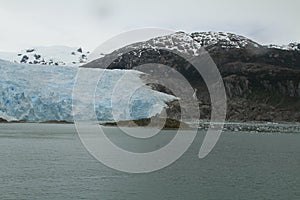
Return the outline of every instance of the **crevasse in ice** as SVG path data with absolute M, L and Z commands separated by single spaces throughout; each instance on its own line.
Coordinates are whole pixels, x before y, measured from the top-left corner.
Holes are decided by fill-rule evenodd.
M 0 117 L 9 120 L 22 120 L 36 122 L 52 120 L 60 120 L 73 121 L 72 110 L 72 92 L 78 67 L 35 65 L 23 65 L 0 60 Z M 139 78 L 140 72 L 130 71 L 130 76 L 126 79 L 122 79 L 118 91 L 113 91 L 116 84 L 120 79 L 125 71 L 121 70 L 107 70 L 97 86 L 95 97 L 95 110 L 97 117 L 100 121 L 108 121 L 123 120 L 145 118 L 152 116 L 160 112 L 166 106 L 165 102 L 175 99 L 169 95 L 154 91 L 149 87 L 144 85 L 141 79 Z M 135 91 L 130 99 L 129 104 L 122 102 L 122 96 L 130 90 L 130 87 L 138 84 L 142 87 Z M 114 110 L 117 115 L 112 115 L 112 94 L 117 95 L 115 99 L 120 99 L 114 105 Z M 81 116 L 83 120 L 89 120 L 89 114 Z M 130 116 L 122 114 L 128 109 L 130 113 Z

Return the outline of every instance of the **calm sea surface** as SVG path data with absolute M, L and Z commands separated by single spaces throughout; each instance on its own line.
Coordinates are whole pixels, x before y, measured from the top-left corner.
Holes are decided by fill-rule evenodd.
M 205 132 L 199 132 L 193 144 L 181 158 L 167 168 L 148 174 L 130 174 L 116 171 L 105 166 L 91 156 L 82 145 L 73 125 L 29 124 L 0 124 L 0 199 L 85 199 L 116 200 L 122 199 L 135 200 L 197 199 L 217 200 L 250 199 L 273 199 L 295 200 L 300 199 L 300 134 L 260 133 L 234 132 L 224 132 L 214 149 L 207 157 L 201 160 L 197 156 Z M 172 138 L 172 131 L 166 131 L 161 138 L 154 138 L 149 145 L 122 137 L 117 128 L 106 128 L 112 141 L 131 150 L 146 151 L 163 145 Z

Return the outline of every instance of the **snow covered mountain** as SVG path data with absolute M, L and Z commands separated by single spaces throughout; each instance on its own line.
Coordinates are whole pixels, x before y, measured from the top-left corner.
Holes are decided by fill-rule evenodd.
M 290 50 L 300 51 L 300 43 L 291 43 L 287 45 L 277 45 L 273 44 L 267 45 L 262 45 L 246 37 L 232 33 L 220 32 L 198 32 L 190 33 L 178 32 L 171 35 L 150 39 L 147 43 L 137 43 L 141 45 L 134 44 L 127 47 L 128 48 L 136 49 L 137 47 L 142 48 L 151 48 L 156 47 L 172 48 L 175 42 L 178 47 L 179 52 L 188 53 L 188 54 L 192 52 L 195 54 L 198 49 L 202 46 L 208 49 L 217 46 L 224 49 L 259 48 L 271 49 Z M 19 52 L 0 52 L 0 59 L 1 59 L 17 63 L 31 64 L 46 65 L 57 65 L 64 66 L 81 65 L 87 63 L 87 58 L 90 52 L 88 51 L 84 51 L 80 46 L 79 48 L 63 46 L 50 46 L 48 47 L 35 47 L 26 49 Z M 104 56 L 106 54 L 100 53 L 99 58 Z M 191 46 L 191 40 L 193 40 L 193 46 Z
M 161 92 L 155 91 L 148 86 L 144 86 L 140 76 L 141 72 L 132 70 L 136 66 L 147 63 L 159 63 L 173 67 L 194 83 L 193 87 L 199 90 L 197 98 L 203 103 L 201 107 L 203 117 L 209 117 L 209 98 L 202 87 L 199 76 L 194 72 L 192 67 L 181 58 L 160 50 L 160 46 L 164 49 L 176 50 L 184 54 L 193 56 L 199 54 L 199 49 L 203 46 L 207 49 L 222 74 L 230 101 L 229 118 L 233 120 L 259 120 L 263 119 L 270 120 L 275 119 L 272 113 L 278 112 L 275 107 L 264 102 L 260 104 L 244 98 L 250 95 L 254 95 L 253 99 L 272 99 L 275 94 L 283 97 L 296 98 L 300 97 L 300 47 L 298 43 L 292 43 L 286 46 L 268 45 L 261 45 L 245 37 L 230 33 L 214 32 L 200 32 L 188 34 L 183 32 L 179 32 L 169 35 L 151 39 L 145 42 L 136 43 L 125 47 L 127 54 L 121 49 L 105 55 L 100 52 L 99 59 L 85 64 L 89 52 L 85 52 L 80 48 L 74 48 L 58 46 L 50 47 L 38 47 L 22 51 L 18 53 L 0 53 L 0 59 L 10 60 L 11 62 L 0 60 L 0 70 L 5 73 L 0 73 L 0 117 L 9 120 L 42 121 L 55 120 L 59 121 L 63 120 L 72 121 L 72 90 L 79 64 L 84 68 L 101 68 L 109 56 L 115 55 L 119 57 L 110 65 L 108 70 L 103 78 L 103 82 L 98 85 L 96 100 L 96 112 L 100 121 L 129 120 L 121 113 L 125 113 L 122 97 L 133 86 L 142 86 L 131 100 L 130 105 L 131 119 L 146 118 L 159 113 L 170 102 L 176 97 Z M 120 101 L 117 107 L 118 117 L 113 119 L 111 102 L 112 92 L 119 79 L 127 70 L 131 70 L 130 76 L 122 85 L 123 89 L 117 93 Z M 282 99 L 283 109 L 291 119 L 300 120 L 296 105 L 285 103 Z M 245 108 L 251 109 L 248 113 L 256 113 L 252 116 L 244 114 Z M 279 116 L 277 120 L 286 121 L 290 120 Z M 88 114 L 81 119 L 90 119 Z M 262 98 L 261 91 L 267 96 Z M 103 70 L 101 69 L 84 69 L 88 70 Z M 294 108 L 284 107 L 288 105 Z
M 17 63 L 29 64 L 50 65 L 56 65 L 65 66 L 78 65 L 86 63 L 89 52 L 87 51 L 83 51 L 83 49 L 79 47 L 79 48 L 70 47 L 64 46 L 50 46 L 48 47 L 35 47 L 26 49 L 16 53 L 8 52 L 0 52 L 0 59 L 2 59 Z
M 272 48 L 284 50 L 291 50 L 300 51 L 300 43 L 294 42 L 295 43 L 290 43 L 287 45 L 273 45 L 275 44 L 268 45 L 268 48 Z
M 245 37 L 230 33 L 214 32 L 202 32 L 189 34 L 182 32 L 172 34 L 129 45 L 116 50 L 102 57 L 100 52 L 100 58 L 81 66 L 84 68 L 97 68 L 120 69 L 128 70 L 133 69 L 140 70 L 145 72 L 146 70 L 138 67 L 150 63 L 155 63 L 171 67 L 177 71 L 186 78 L 197 91 L 197 97 L 200 103 L 201 116 L 205 121 L 210 119 L 210 105 L 209 93 L 201 76 L 189 62 L 184 57 L 192 59 L 201 54 L 201 47 L 204 46 L 218 68 L 221 74 L 223 79 L 228 100 L 228 111 L 227 116 L 229 120 L 238 121 L 287 121 L 291 122 L 295 121 L 300 122 L 299 106 L 300 102 L 300 55 L 299 44 L 295 43 L 285 46 L 270 46 L 262 45 Z M 162 70 L 157 64 L 156 66 L 160 71 L 154 75 L 168 77 L 168 70 Z M 171 94 L 170 92 L 154 84 L 153 88 Z M 170 113 L 177 119 L 178 113 L 177 109 L 173 109 Z M 203 61 L 205 64 L 205 56 L 209 54 L 203 54 Z M 176 108 L 176 102 L 170 106 Z M 151 73 L 151 67 L 148 71 Z M 182 105 L 187 107 L 190 105 Z M 174 84 L 177 84 L 175 79 Z
M 116 55 L 122 57 L 123 52 L 128 52 L 132 50 L 133 56 L 141 57 L 142 53 L 147 49 L 158 50 L 162 48 L 172 51 L 174 50 L 183 54 L 191 56 L 196 56 L 198 51 L 202 47 L 209 51 L 212 49 L 220 49 L 235 50 L 233 49 L 243 50 L 247 49 L 257 51 L 266 51 L 275 49 L 280 50 L 293 51 L 300 51 L 300 43 L 295 42 L 287 45 L 263 45 L 256 42 L 246 37 L 239 35 L 231 33 L 221 32 L 198 32 L 190 33 L 180 32 L 176 32 L 176 33 L 151 39 L 145 42 L 140 42 L 132 44 L 117 50 L 108 54 L 103 52 L 99 52 L 98 58 L 103 60 L 107 56 Z M 92 68 L 92 65 L 88 63 L 87 66 Z
M 260 48 L 271 48 L 283 50 L 295 50 L 300 51 L 300 43 L 294 42 L 295 43 L 290 43 L 287 45 L 274 45 L 276 44 L 264 45 L 260 44 L 246 37 L 239 35 L 231 33 L 219 32 L 194 32 L 196 33 L 191 33 L 190 35 L 193 39 L 197 41 L 204 47 L 208 48 L 212 46 L 217 45 L 223 48 L 236 48 L 236 49 L 249 47 Z
M 276 45 L 272 44 L 268 45 L 263 45 L 256 42 L 246 37 L 239 35 L 231 33 L 221 32 L 194 32 L 196 33 L 191 33 L 190 35 L 193 39 L 197 41 L 204 47 L 208 48 L 212 46 L 217 45 L 220 47 L 225 48 L 237 48 L 235 49 L 251 47 L 258 48 L 272 48 L 284 50 L 296 50 L 300 51 L 300 43 L 295 42 L 287 45 Z
M 196 32 L 189 35 L 195 40 L 198 41 L 201 45 L 205 47 L 209 47 L 214 45 L 218 45 L 222 47 L 223 48 L 244 48 L 248 46 L 257 47 L 263 46 L 243 36 L 237 35 L 232 33 L 216 32 Z
M 72 92 L 78 68 L 76 67 L 39 65 L 29 65 L 13 63 L 0 60 L 0 70 L 6 73 L 0 73 L 0 118 L 8 120 L 20 120 L 37 122 L 53 120 L 62 121 L 73 121 L 72 112 Z M 125 80 L 118 91 L 113 91 L 120 78 L 127 71 L 123 70 L 106 71 L 103 77 L 99 83 L 96 91 L 95 102 L 95 109 L 98 119 L 102 121 L 127 120 L 151 117 L 161 112 L 167 101 L 175 100 L 173 96 L 158 92 L 153 90 L 149 87 L 144 85 L 140 77 L 141 73 L 136 71 L 128 73 L 129 78 Z M 129 92 L 132 86 L 142 86 L 133 95 L 129 103 L 130 118 L 121 114 L 125 112 L 124 101 L 116 105 L 114 113 L 118 113 L 118 115 L 113 117 L 111 103 L 112 94 L 117 95 L 117 99 L 121 100 L 123 96 Z M 92 118 L 88 113 L 84 113 L 84 115 L 80 116 L 82 120 L 88 120 Z M 84 69 L 87 70 L 102 70 L 100 69 Z

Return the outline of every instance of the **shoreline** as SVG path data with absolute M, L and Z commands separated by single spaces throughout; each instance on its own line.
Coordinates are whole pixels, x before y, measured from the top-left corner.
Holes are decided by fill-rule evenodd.
M 223 126 L 223 131 L 225 132 L 229 131 L 234 132 L 252 132 L 281 133 L 300 133 L 300 123 L 283 122 L 279 123 L 267 122 L 225 122 Z M 0 124 L 41 124 L 64 125 L 68 125 L 75 124 L 74 122 L 60 121 L 53 121 L 37 122 L 15 121 L 5 122 L 1 121 Z M 108 122 L 104 124 L 100 123 L 98 124 L 107 127 L 118 127 L 118 125 L 124 127 L 135 127 L 127 124 L 123 122 L 124 123 L 118 124 L 120 122 Z M 211 126 L 209 122 L 200 122 L 197 130 L 206 130 L 210 127 L 214 128 L 214 122 Z M 196 128 L 195 124 L 191 123 L 185 123 L 185 125 L 189 125 L 189 127 L 183 126 L 187 129 L 191 129 Z M 178 127 L 163 127 L 162 130 L 178 130 Z M 149 127 L 145 126 L 145 128 L 155 128 L 155 126 L 151 126 Z M 219 123 L 215 123 L 216 127 L 220 125 Z M 135 126 L 140 128 L 144 126 Z
M 300 126 L 300 122 L 296 121 L 295 122 L 289 121 L 280 121 L 276 122 L 266 121 L 225 121 L 224 124 L 229 125 L 247 124 L 250 125 L 254 124 L 259 125 L 293 125 Z M 11 121 L 4 119 L 0 117 L 0 124 L 3 123 L 28 123 L 47 124 L 75 124 L 74 121 L 58 120 L 38 121 L 31 121 L 19 120 L 21 121 L 15 120 L 11 120 Z M 134 120 L 129 120 L 111 121 L 107 121 L 97 122 L 101 125 L 106 124 L 112 124 L 128 122 L 135 121 L 133 122 L 141 123 L 138 121 L 143 121 L 151 119 L 153 119 L 153 117 L 151 118 L 146 118 Z M 200 119 L 199 124 L 209 125 L 210 123 L 218 125 L 223 123 L 219 122 L 215 122 L 205 121 Z M 197 123 L 198 122 L 192 121 L 184 121 L 186 122 L 181 122 L 190 125 Z M 168 120 L 170 119 L 176 121 L 180 122 L 180 121 L 170 118 L 165 118 Z M 116 125 L 111 125 L 114 126 Z

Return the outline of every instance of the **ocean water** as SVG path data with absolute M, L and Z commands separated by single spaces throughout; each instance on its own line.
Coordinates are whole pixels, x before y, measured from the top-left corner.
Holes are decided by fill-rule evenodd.
M 300 134 L 260 133 L 238 132 L 224 132 L 214 149 L 206 158 L 199 160 L 197 155 L 204 136 L 206 132 L 199 132 L 194 142 L 185 154 L 173 164 L 161 170 L 146 174 L 130 174 L 116 171 L 105 166 L 96 160 L 86 151 L 77 135 L 74 125 L 40 124 L 0 124 L 0 199 L 97 199 L 104 200 L 109 199 L 142 200 L 178 199 L 182 200 L 201 199 L 211 200 L 228 199 L 286 199 L 295 200 L 300 198 Z M 117 128 L 107 128 L 107 132 L 115 143 L 133 148 L 135 141 L 121 138 Z M 163 138 L 153 140 L 151 145 L 137 145 L 136 148 L 150 149 L 154 146 L 158 146 L 170 139 L 173 134 L 172 131 L 165 131 Z

